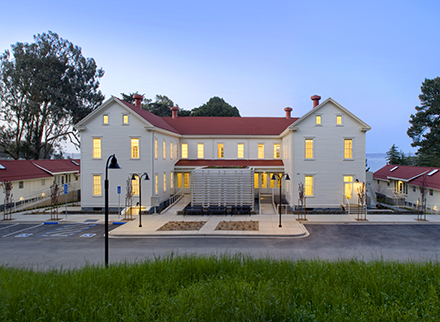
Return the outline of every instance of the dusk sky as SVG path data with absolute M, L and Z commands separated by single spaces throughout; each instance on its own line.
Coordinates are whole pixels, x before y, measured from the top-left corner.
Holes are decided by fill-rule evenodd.
M 410 146 L 411 140 L 406 134 L 409 119 L 419 101 L 420 88 L 424 79 L 440 76 L 440 48 L 438 18 L 440 11 L 440 0 L 362 1 L 228 1 L 83 1 L 17 1 L 3 2 L 0 24 L 0 52 L 17 42 L 33 42 L 33 35 L 50 30 L 81 47 L 85 57 L 93 57 L 105 71 L 100 88 L 107 98 L 125 93 L 137 91 L 149 98 L 154 98 L 156 94 L 166 95 L 182 108 L 189 109 L 200 106 L 214 96 L 218 96 L 239 109 L 241 116 L 285 116 L 284 108 L 289 106 L 294 109 L 292 115 L 301 116 L 312 108 L 311 96 L 318 93 L 324 101 L 330 96 L 373 128 L 367 134 L 367 153 L 386 152 L 394 143 L 406 153 L 417 151 Z

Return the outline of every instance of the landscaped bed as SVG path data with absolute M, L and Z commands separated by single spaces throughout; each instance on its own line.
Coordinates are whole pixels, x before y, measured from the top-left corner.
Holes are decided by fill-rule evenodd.
M 257 221 L 221 221 L 214 230 L 219 230 L 246 231 L 259 231 L 259 222 Z
M 207 221 L 171 221 L 160 227 L 157 231 L 193 231 L 200 230 L 206 222 Z

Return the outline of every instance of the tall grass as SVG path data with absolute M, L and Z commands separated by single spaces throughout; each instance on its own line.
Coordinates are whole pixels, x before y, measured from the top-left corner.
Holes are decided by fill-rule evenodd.
M 299 261 L 260 259 L 238 256 L 205 257 L 187 256 L 181 257 L 171 256 L 166 258 L 146 261 L 141 263 L 121 263 L 108 268 L 93 266 L 73 270 L 33 271 L 0 266 L 0 321 L 224 321 L 439 321 L 440 264 L 436 262 L 391 262 L 381 261 L 365 262 L 358 260 L 340 261 L 303 260 Z

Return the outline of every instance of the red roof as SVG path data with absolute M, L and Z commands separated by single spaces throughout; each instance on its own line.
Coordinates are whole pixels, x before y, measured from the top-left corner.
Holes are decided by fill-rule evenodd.
M 80 171 L 80 159 L 65 159 L 63 160 L 0 160 L 0 182 L 7 181 L 19 181 L 33 179 L 52 177 L 51 173 L 78 172 Z M 77 162 L 76 166 L 72 161 Z
M 295 122 L 299 118 L 292 118 L 288 119 L 284 117 L 178 117 L 174 119 L 171 117 L 160 117 L 152 113 L 137 107 L 120 99 L 116 98 L 129 108 L 154 126 L 173 132 L 185 135 L 279 135 L 290 125 Z
M 181 159 L 174 165 L 177 166 L 198 167 L 209 166 L 239 166 L 260 167 L 264 166 L 269 167 L 269 166 L 273 167 L 283 167 L 283 160 L 217 160 L 212 160 L 206 159 L 198 160 L 200 159 L 195 160 L 191 159 Z
M 388 180 L 389 179 L 401 180 L 406 182 L 412 185 L 422 186 L 422 181 L 425 176 L 425 186 L 429 188 L 436 189 L 440 189 L 440 168 L 430 167 L 405 166 L 399 165 L 387 165 L 373 173 L 373 178 L 376 179 Z M 438 170 L 435 173 L 434 170 Z M 431 173 L 431 175 L 427 175 Z

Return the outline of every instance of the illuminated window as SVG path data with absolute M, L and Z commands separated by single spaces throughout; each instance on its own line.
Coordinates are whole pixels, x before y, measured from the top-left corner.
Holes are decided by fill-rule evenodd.
M 122 119 L 123 124 L 127 124 L 129 123 L 128 114 L 123 114 Z
M 177 173 L 177 187 L 180 188 L 182 187 L 182 173 Z
M 225 145 L 221 144 L 216 145 L 218 146 L 218 158 L 224 158 L 224 146 Z
M 189 173 L 184 173 L 184 186 L 185 188 L 189 188 Z
M 135 180 L 131 180 L 132 188 L 132 195 L 139 195 L 139 177 L 137 176 L 135 176 Z
M 93 158 L 101 158 L 101 138 L 93 138 Z
M 261 188 L 267 188 L 267 173 L 263 173 L 262 175 L 261 173 Z
M 181 158 L 188 158 L 188 144 L 184 143 L 186 144 L 182 144 L 181 149 Z
M 158 175 L 156 172 L 155 177 L 155 193 L 157 196 L 158 192 Z
M 275 181 L 277 181 L 277 179 L 273 180 L 272 179 L 272 178 L 274 174 L 272 173 L 269 174 L 270 184 L 270 188 L 274 188 L 275 186 Z
M 109 117 L 106 113 L 104 116 L 103 114 L 103 124 L 109 124 Z
M 173 144 L 174 143 L 170 142 L 170 159 L 173 159 Z
M 352 196 L 352 188 L 353 176 L 344 176 L 343 181 L 344 179 L 344 191 L 346 198 L 350 200 Z
M 159 158 L 158 157 L 158 142 L 156 138 L 155 140 L 155 159 Z
M 313 159 L 313 139 L 305 139 L 305 158 L 308 159 Z
M 163 191 L 166 192 L 166 172 L 164 172 L 163 175 Z
M 203 143 L 199 143 L 197 146 L 197 157 L 200 158 L 204 158 L 204 145 Z
M 242 143 L 238 143 L 237 148 L 237 158 L 244 158 L 244 144 Z
M 321 115 L 316 115 L 315 118 L 315 124 L 317 125 L 321 125 L 321 120 L 322 122 Z
M 274 157 L 275 159 L 279 159 L 280 157 L 280 144 L 274 144 Z
M 347 159 L 352 159 L 352 139 L 345 139 L 344 142 L 344 158 Z
M 337 115 L 336 118 L 336 124 L 338 125 L 342 125 L 342 116 L 341 115 Z
M 264 144 L 258 144 L 258 158 L 264 158 Z
M 164 139 L 163 144 L 163 159 L 166 159 L 166 142 Z
M 139 139 L 137 138 L 131 138 L 131 158 L 133 159 L 135 159 L 139 158 Z
M 305 183 L 304 190 L 305 196 L 313 196 L 313 176 L 305 176 Z
M 93 195 L 101 195 L 101 175 L 93 175 Z
M 170 175 L 170 188 L 173 189 L 174 189 L 174 174 L 171 170 Z
M 254 188 L 259 188 L 259 175 L 258 173 L 254 173 Z

